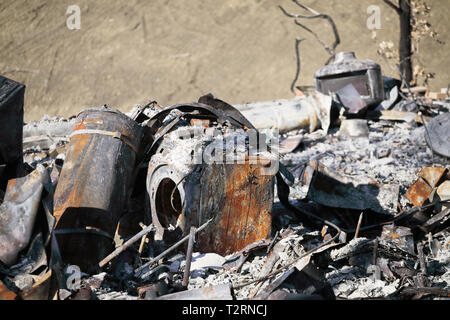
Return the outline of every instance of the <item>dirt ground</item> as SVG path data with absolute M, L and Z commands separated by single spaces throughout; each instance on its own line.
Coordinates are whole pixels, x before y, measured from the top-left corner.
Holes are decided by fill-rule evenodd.
M 0 5 L 0 74 L 26 84 L 25 121 L 38 120 L 45 114 L 67 116 L 76 115 L 80 110 L 105 104 L 126 111 L 136 104 L 154 100 L 165 106 L 177 103 L 196 101 L 200 95 L 211 92 L 218 97 L 231 103 L 239 103 L 291 97 L 290 85 L 295 73 L 294 41 L 296 37 L 305 38 L 300 47 L 302 61 L 299 85 L 313 85 L 313 73 L 324 64 L 329 56 L 312 36 L 294 25 L 293 21 L 281 14 L 278 4 L 292 12 L 306 14 L 290 0 L 229 0 L 225 1 L 205 0 L 178 1 L 172 0 L 137 1 L 85 0 L 1 0 Z M 380 63 L 385 75 L 398 77 L 396 72 L 375 52 L 380 41 L 391 40 L 397 45 L 399 24 L 396 14 L 381 0 L 302 0 L 303 4 L 333 16 L 342 39 L 337 51 L 355 51 L 358 58 L 375 60 Z M 436 90 L 449 85 L 450 45 L 449 21 L 450 9 L 448 0 L 428 0 L 433 12 L 431 22 L 440 34 L 445 46 L 427 39 L 421 44 L 420 59 L 429 71 L 437 74 L 431 82 L 431 89 Z M 381 27 L 375 40 L 366 26 L 368 15 L 366 11 L 369 5 L 378 5 L 381 9 Z M 81 30 L 69 30 L 66 25 L 68 5 L 78 5 L 81 9 Z M 307 25 L 328 41 L 332 40 L 329 27 L 324 21 L 307 21 Z

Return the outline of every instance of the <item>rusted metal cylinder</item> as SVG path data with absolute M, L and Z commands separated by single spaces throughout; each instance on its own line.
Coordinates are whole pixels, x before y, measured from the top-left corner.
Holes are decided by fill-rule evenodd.
M 183 127 L 166 136 L 163 140 L 149 164 L 147 179 L 147 191 L 149 196 L 152 222 L 156 226 L 155 240 L 163 240 L 168 243 L 172 243 L 188 233 L 191 226 L 197 227 L 213 217 L 212 225 L 198 234 L 197 248 L 198 252 L 214 252 L 222 255 L 226 255 L 240 250 L 250 243 L 264 239 L 271 234 L 272 217 L 271 217 L 274 193 L 274 174 L 265 174 L 264 168 L 270 165 L 271 161 L 262 157 L 251 158 L 247 155 L 240 163 L 208 163 L 204 162 L 194 165 L 183 166 L 184 155 L 190 155 L 206 139 L 192 137 L 188 134 L 180 134 L 183 138 L 178 139 L 177 134 L 183 132 Z M 197 130 L 193 128 L 187 128 L 187 132 Z
M 118 111 L 104 107 L 85 110 L 79 114 L 67 150 L 66 157 L 55 193 L 54 208 L 54 213 L 57 223 L 55 230 L 64 262 L 77 265 L 83 270 L 98 263 L 114 249 L 113 238 L 117 224 L 126 206 L 136 164 L 136 158 L 144 129 L 135 121 Z

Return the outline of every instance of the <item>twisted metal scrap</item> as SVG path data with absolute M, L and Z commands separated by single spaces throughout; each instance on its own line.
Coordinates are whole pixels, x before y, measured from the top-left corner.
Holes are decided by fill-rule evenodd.
M 312 218 L 320 220 L 326 224 L 332 227 L 337 231 L 336 235 L 329 240 L 314 248 L 300 255 L 296 259 L 289 263 L 279 268 L 265 276 L 239 285 L 233 285 L 233 289 L 239 289 L 246 286 L 251 284 L 260 282 L 269 279 L 278 274 L 284 270 L 293 266 L 299 262 L 302 259 L 307 256 L 308 256 L 322 248 L 327 246 L 337 239 L 340 235 L 342 231 L 338 226 L 327 220 L 306 211 L 302 209 L 291 206 L 290 209 L 298 213 L 307 215 Z

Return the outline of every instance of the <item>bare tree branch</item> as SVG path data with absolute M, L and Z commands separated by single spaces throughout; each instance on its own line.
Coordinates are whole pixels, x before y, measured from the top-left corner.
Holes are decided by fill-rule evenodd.
M 310 12 L 315 15 L 320 15 L 320 13 L 309 7 L 298 2 L 298 0 L 292 0 L 293 2 L 302 8 Z
M 330 24 L 333 30 L 335 38 L 335 42 L 332 47 L 333 53 L 332 52 L 333 56 L 335 53 L 334 51 L 337 46 L 340 42 L 340 38 L 335 24 L 332 18 L 326 14 L 322 14 L 311 8 L 303 4 L 302 4 L 296 0 L 292 0 L 295 4 L 304 9 L 310 12 L 316 16 L 312 17 L 326 19 Z
M 402 12 L 402 10 L 389 0 L 383 0 L 386 4 L 396 11 L 398 15 L 399 13 L 399 16 Z
M 334 43 L 332 44 L 331 49 L 326 45 L 325 45 L 324 41 L 320 40 L 318 36 L 308 28 L 301 24 L 296 20 L 295 23 L 306 30 L 312 33 L 319 42 L 331 56 L 335 54 L 334 50 L 340 43 L 340 37 L 335 24 L 332 18 L 328 15 L 319 13 L 313 9 L 310 8 L 301 4 L 297 0 L 293 0 L 296 4 L 308 11 L 314 14 L 313 16 L 297 15 L 291 14 L 286 11 L 283 7 L 279 6 L 280 10 L 287 16 L 291 18 L 304 19 L 323 19 L 327 20 L 330 24 L 332 28 L 335 39 Z
M 325 49 L 330 55 L 334 55 L 334 54 L 333 50 L 328 47 L 324 41 L 319 38 L 317 34 L 307 27 L 296 20 L 295 19 L 294 23 L 299 26 L 301 27 L 312 34 L 316 39 Z
M 299 45 L 301 41 L 306 40 L 304 39 L 298 39 L 297 37 L 295 44 L 296 59 L 296 63 L 297 69 L 296 67 L 296 72 L 295 76 L 291 85 L 291 92 L 295 94 L 294 90 L 295 84 L 297 82 L 300 72 L 301 68 L 301 64 L 299 52 Z
M 300 27 L 312 34 L 315 38 L 324 48 L 330 56 L 326 63 L 328 64 L 334 59 L 336 47 L 340 44 L 340 37 L 335 24 L 332 18 L 326 14 L 322 14 L 313 9 L 306 6 L 300 3 L 296 0 L 291 0 L 296 4 L 313 15 L 310 16 L 306 15 L 300 15 L 288 13 L 283 7 L 279 6 L 279 7 L 283 14 L 290 18 L 294 18 L 295 24 Z M 332 28 L 335 40 L 330 48 L 316 33 L 304 25 L 300 23 L 297 19 L 324 19 L 328 21 Z M 297 67 L 295 76 L 293 81 L 291 85 L 291 92 L 294 93 L 295 84 L 298 80 L 301 68 L 301 64 L 299 52 L 299 45 L 304 39 L 298 39 L 297 37 L 295 44 L 296 61 Z

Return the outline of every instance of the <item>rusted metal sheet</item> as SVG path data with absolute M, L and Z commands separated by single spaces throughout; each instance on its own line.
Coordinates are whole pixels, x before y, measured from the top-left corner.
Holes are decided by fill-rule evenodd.
M 0 159 L 0 165 L 7 165 L 0 177 L 0 189 L 4 188 L 9 180 L 21 176 L 22 170 L 23 155 L 22 148 L 23 126 L 23 110 L 25 87 L 24 85 L 0 76 Z
M 411 202 L 414 206 L 422 206 L 424 202 L 428 199 L 432 191 L 432 187 L 421 178 L 419 178 L 408 190 L 406 193 L 406 196 Z
M 44 184 L 49 181 L 49 175 L 47 169 L 38 164 L 38 168 L 28 175 L 22 178 L 13 179 L 9 181 L 4 201 L 0 207 L 0 260 L 7 265 L 10 266 L 15 263 L 19 252 L 28 245 L 33 229 L 40 202 Z
M 406 196 L 411 202 L 414 206 L 422 206 L 425 202 L 430 196 L 433 190 L 442 178 L 446 172 L 446 168 L 430 167 L 424 167 L 418 174 L 418 178 L 414 184 L 410 187 L 406 193 Z
M 133 177 L 136 159 L 142 136 L 142 127 L 133 120 L 118 111 L 104 107 L 85 110 L 79 114 L 67 150 L 66 158 L 55 193 L 54 208 L 54 215 L 57 221 L 56 230 L 57 237 L 64 262 L 77 265 L 83 270 L 97 263 L 111 252 L 114 248 L 112 239 L 118 222 L 124 211 Z

